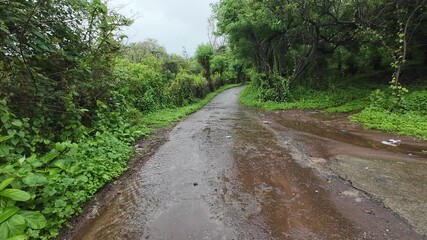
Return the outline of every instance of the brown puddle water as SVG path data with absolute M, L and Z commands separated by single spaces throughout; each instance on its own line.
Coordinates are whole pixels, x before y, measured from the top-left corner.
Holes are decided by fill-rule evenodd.
M 334 118 L 325 114 L 315 112 L 311 113 L 300 111 L 292 111 L 298 116 L 293 116 L 278 114 L 271 114 L 269 117 L 275 122 L 274 127 L 276 131 L 284 131 L 292 129 L 301 133 L 306 133 L 322 139 L 331 140 L 341 143 L 345 143 L 364 148 L 383 150 L 394 153 L 402 153 L 408 155 L 427 158 L 427 143 L 408 137 L 404 137 L 393 134 L 383 133 L 375 131 L 363 130 L 360 126 L 356 127 L 351 127 L 358 124 L 340 124 L 343 120 L 346 121 L 347 117 L 337 117 L 342 119 Z M 403 139 L 403 143 L 396 147 L 387 146 L 381 143 L 384 140 L 392 139 Z
M 344 203 L 338 208 L 326 180 L 318 175 L 314 169 L 300 164 L 301 159 L 294 159 L 275 134 L 262 123 L 258 116 L 258 112 L 237 105 L 237 96 L 242 88 L 235 88 L 222 93 L 203 109 L 187 118 L 176 126 L 170 134 L 168 142 L 163 145 L 125 186 L 121 191 L 105 208 L 98 211 L 95 218 L 87 221 L 83 228 L 78 230 L 72 239 L 275 239 L 365 239 L 365 236 L 382 236 L 382 230 L 372 229 L 368 226 L 359 226 L 350 214 L 343 214 L 341 209 L 353 207 L 351 202 Z M 288 134 L 289 130 L 283 126 L 280 133 Z M 367 216 L 372 221 L 377 221 L 371 216 Z
M 378 218 L 382 210 L 377 207 L 357 203 L 357 208 L 372 215 L 377 214 L 378 221 L 387 223 L 387 227 L 371 222 L 371 228 L 382 228 L 386 230 L 383 235 L 383 239 L 427 239 L 427 142 L 414 138 L 368 130 L 363 130 L 360 125 L 349 122 L 346 115 L 338 114 L 328 115 L 304 111 L 283 111 L 285 112 L 269 113 L 263 116 L 271 121 L 270 127 L 280 141 L 284 142 L 294 140 L 304 143 L 302 148 L 306 156 L 296 157 L 293 153 L 294 159 L 302 159 L 304 163 L 317 169 L 327 175 L 338 176 L 347 181 L 360 192 L 354 197 L 356 201 L 362 201 L 357 197 L 363 192 L 369 194 L 370 198 L 375 199 L 411 224 L 418 233 L 424 234 L 424 238 L 415 233 L 411 229 L 400 224 L 398 219 L 384 216 Z M 387 139 L 402 139 L 402 144 L 396 147 L 386 146 L 380 142 Z M 341 208 L 341 212 L 349 214 L 358 214 Z M 355 218 L 359 227 L 364 224 L 359 218 Z M 368 233 L 370 239 L 377 239 L 378 235 L 374 237 Z M 344 190 L 344 195 L 354 190 Z M 393 230 L 388 226 L 393 221 Z M 336 195 L 333 200 L 337 199 Z
M 233 147 L 234 165 L 234 180 L 232 188 L 235 196 L 230 197 L 235 200 L 241 199 L 239 195 L 246 194 L 256 198 L 257 209 L 252 209 L 249 219 L 261 219 L 265 228 L 271 236 L 277 239 L 357 239 L 358 233 L 350 221 L 343 217 L 334 207 L 329 198 L 329 194 L 324 190 L 325 181 L 316 176 L 311 168 L 305 168 L 299 165 L 287 152 L 284 148 L 277 143 L 273 134 L 262 126 L 258 121 L 248 118 L 240 117 L 236 128 Z M 253 208 L 249 202 L 242 201 L 244 207 Z M 251 113 L 246 110 L 241 115 Z M 243 207 L 241 211 L 247 211 Z

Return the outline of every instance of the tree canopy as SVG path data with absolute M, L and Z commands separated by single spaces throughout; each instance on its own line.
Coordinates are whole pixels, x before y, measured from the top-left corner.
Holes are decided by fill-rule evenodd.
M 316 1 L 312 0 L 294 1 L 290 0 L 270 1 L 242 0 L 223 0 L 214 6 L 215 16 L 218 22 L 218 29 L 219 33 L 227 36 L 230 46 L 239 58 L 249 63 L 256 74 L 253 77 L 261 89 L 265 90 L 264 98 L 272 100 L 285 100 L 289 89 L 305 79 L 312 78 L 312 81 L 323 81 L 326 70 L 330 70 L 332 64 L 336 64 L 340 72 L 354 74 L 362 67 L 363 63 L 371 63 L 376 68 L 383 68 L 392 63 L 395 70 L 393 81 L 396 89 L 400 88 L 399 77 L 409 52 L 415 54 L 418 49 L 414 49 L 420 44 L 426 50 L 425 31 L 426 1 L 420 0 L 409 1 L 397 0 L 361 0 L 357 1 L 339 0 L 326 0 Z M 393 58 L 392 62 L 386 62 Z

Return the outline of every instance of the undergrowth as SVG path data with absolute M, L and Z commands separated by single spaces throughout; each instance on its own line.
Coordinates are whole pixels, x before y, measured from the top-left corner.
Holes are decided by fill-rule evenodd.
M 262 108 L 268 110 L 278 110 L 301 109 L 320 109 L 330 113 L 337 112 L 349 112 L 363 109 L 369 102 L 369 97 L 374 87 L 364 89 L 360 89 L 356 87 L 348 87 L 345 89 L 330 89 L 326 91 L 318 91 L 301 88 L 295 90 L 292 95 L 292 100 L 287 102 L 276 102 L 270 101 L 264 102 L 259 99 L 258 95 L 258 91 L 254 86 L 250 85 L 243 90 L 241 95 L 239 98 L 239 102 L 247 106 Z
M 401 113 L 397 112 L 390 112 L 383 109 L 377 108 L 373 108 L 369 107 L 358 113 L 350 116 L 349 120 L 362 123 L 367 128 L 380 130 L 390 132 L 395 132 L 404 135 L 413 136 L 418 137 L 422 139 L 427 140 L 427 116 L 414 111 L 410 112 Z

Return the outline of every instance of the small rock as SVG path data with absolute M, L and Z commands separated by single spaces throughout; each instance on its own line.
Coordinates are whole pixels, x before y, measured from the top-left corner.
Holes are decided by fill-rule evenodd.
M 89 213 L 88 218 L 88 219 L 92 219 L 96 217 L 98 214 L 98 206 L 94 206 L 91 212 Z
M 386 178 L 384 176 L 380 176 L 376 179 L 381 182 L 386 182 Z
M 373 211 L 371 210 L 366 210 L 361 208 L 365 213 L 369 214 L 373 214 Z

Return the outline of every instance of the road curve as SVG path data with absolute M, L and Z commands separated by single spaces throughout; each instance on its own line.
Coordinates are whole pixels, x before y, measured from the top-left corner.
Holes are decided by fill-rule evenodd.
M 286 147 L 258 117 L 256 111 L 240 106 L 237 102 L 237 97 L 242 88 L 235 88 L 223 92 L 204 108 L 181 122 L 171 131 L 168 141 L 155 153 L 112 201 L 107 208 L 99 212 L 98 216 L 73 238 L 76 239 L 318 239 L 396 239 L 387 237 L 386 227 L 382 229 L 359 225 L 357 220 L 340 210 L 329 191 L 328 181 L 317 174 L 312 168 L 302 165 L 291 155 Z M 409 229 L 404 233 L 411 239 L 422 239 Z

